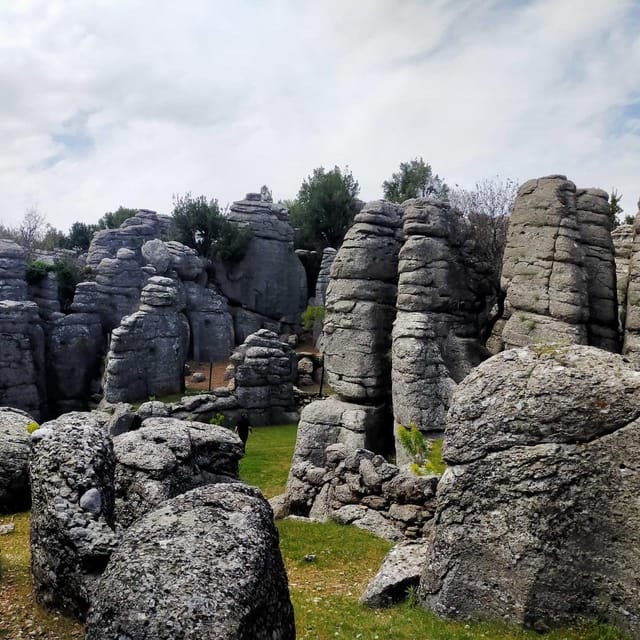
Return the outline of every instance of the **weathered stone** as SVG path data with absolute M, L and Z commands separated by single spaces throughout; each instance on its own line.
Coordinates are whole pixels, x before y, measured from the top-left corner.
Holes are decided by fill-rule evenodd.
M 326 315 L 323 330 L 322 346 L 325 354 L 325 366 L 330 384 L 342 399 L 363 403 L 375 403 L 387 399 L 391 386 L 391 369 L 388 354 L 391 347 L 391 332 L 395 311 L 400 225 L 400 210 L 398 206 L 382 201 L 368 203 L 355 218 L 354 225 L 348 231 L 331 267 L 331 275 L 326 294 Z
M 349 505 L 347 504 L 332 513 L 332 518 L 337 522 L 344 525 L 350 524 L 368 531 L 379 537 L 392 541 L 397 541 L 403 538 L 402 531 L 391 521 L 380 512 L 368 508 L 363 505 Z
M 540 630 L 573 623 L 584 617 L 604 617 L 636 634 L 640 633 L 640 610 L 636 577 L 640 568 L 636 536 L 640 523 L 640 474 L 635 463 L 640 453 L 640 374 L 621 357 L 592 347 L 539 345 L 502 353 L 480 365 L 457 387 L 447 421 L 444 456 L 449 466 L 438 486 L 433 544 L 429 549 L 419 591 L 425 605 L 440 615 L 456 618 L 494 618 L 524 624 Z
M 28 285 L 28 290 L 27 294 L 28 298 L 37 304 L 40 316 L 44 323 L 57 319 L 61 314 L 61 308 L 58 293 L 58 287 L 57 278 L 54 273 L 49 272 L 42 277 L 39 281 Z
M 622 353 L 633 361 L 636 366 L 640 365 L 640 212 L 636 217 L 633 227 L 633 240 L 629 260 L 626 295 L 623 297 L 626 301 L 626 310 L 624 320 L 624 328 Z
M 615 250 L 616 275 L 618 308 L 618 323 L 619 335 L 623 338 L 626 319 L 627 293 L 629 270 L 629 264 L 632 252 L 632 247 L 634 235 L 634 225 L 625 224 L 619 226 L 612 231 L 611 235 Z
M 0 300 L 10 300 L 21 301 L 26 300 L 27 294 L 26 271 L 26 253 L 23 248 L 13 241 L 6 239 L 0 239 Z
M 201 281 L 204 275 L 204 265 L 202 259 L 195 250 L 180 243 L 175 241 L 168 241 L 165 245 L 170 255 L 171 260 L 170 264 L 182 281 Z
M 30 505 L 30 497 L 28 463 L 30 451 L 30 435 L 27 430 L 27 425 L 34 420 L 30 415 L 22 411 L 5 407 L 0 407 L 0 513 L 16 513 L 28 509 Z
M 324 306 L 325 304 L 327 287 L 329 282 L 331 266 L 335 258 L 337 252 L 335 248 L 328 247 L 323 250 L 319 273 L 318 274 L 316 282 L 315 297 L 315 304 L 318 306 Z
M 116 493 L 115 514 L 119 525 L 126 527 L 164 501 L 201 485 L 233 481 L 238 476 L 238 462 L 244 453 L 240 439 L 227 428 L 167 418 L 147 418 L 139 429 L 116 437 L 113 443 L 116 461 L 115 489 Z
M 154 239 L 146 242 L 141 249 L 141 253 L 145 263 L 154 267 L 157 275 L 165 275 L 169 269 L 172 263 L 172 257 L 165 243 L 159 239 Z
M 118 550 L 112 557 L 101 582 L 99 592 L 87 623 L 87 640 L 110 640 L 116 637 L 155 640 L 181 638 L 193 640 L 293 640 L 295 636 L 293 609 L 289 597 L 286 574 L 278 546 L 278 534 L 273 524 L 271 509 L 257 489 L 240 485 L 221 484 L 196 489 L 165 503 L 128 529 Z

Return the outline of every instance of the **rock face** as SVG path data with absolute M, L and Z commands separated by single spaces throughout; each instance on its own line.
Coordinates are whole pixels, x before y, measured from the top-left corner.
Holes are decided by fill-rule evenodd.
M 92 387 L 98 387 L 101 375 L 100 366 L 102 355 L 106 349 L 106 342 L 98 314 L 75 313 L 64 316 L 52 325 L 48 341 L 48 354 L 51 389 L 51 403 L 58 414 L 87 409 L 87 400 L 91 395 Z
M 34 433 L 30 469 L 32 493 L 31 544 L 33 582 L 36 601 L 48 607 L 58 608 L 81 618 L 85 616 L 95 586 L 117 543 L 113 513 L 114 504 L 113 475 L 115 461 L 112 447 L 102 423 L 95 414 L 71 413 L 43 425 Z
M 27 295 L 26 272 L 26 252 L 16 243 L 10 240 L 4 239 L 0 239 L 0 300 L 12 300 L 21 301 L 26 299 Z
M 615 281 L 612 244 L 610 238 L 610 222 L 606 214 L 606 194 L 599 190 L 576 190 L 575 185 L 563 176 L 550 176 L 525 182 L 520 188 L 510 219 L 502 270 L 502 287 L 506 295 L 504 319 L 497 327 L 501 329 L 504 348 L 556 341 L 579 344 L 593 343 L 608 349 L 615 349 L 617 344 L 617 323 L 612 323 L 616 294 L 613 285 Z
M 231 361 L 235 368 L 235 394 L 241 407 L 248 412 L 252 424 L 279 424 L 290 421 L 295 410 L 293 391 L 293 381 L 295 374 L 295 354 L 288 344 L 281 342 L 276 334 L 265 329 L 261 329 L 248 337 L 242 345 L 232 354 Z
M 323 344 L 325 356 L 325 368 L 331 385 L 342 399 L 360 403 L 373 403 L 387 400 L 391 386 L 391 369 L 388 354 L 391 347 L 391 333 L 395 310 L 400 224 L 400 210 L 398 206 L 382 201 L 368 203 L 356 217 L 354 224 L 348 231 L 331 267 L 331 278 L 327 289 Z
M 399 253 L 399 272 L 396 320 L 393 327 L 392 370 L 394 416 L 397 424 L 408 425 L 414 422 L 422 432 L 441 431 L 455 385 L 489 355 L 483 345 L 480 330 L 485 324 L 493 301 L 490 279 L 491 265 L 483 263 L 474 257 L 474 246 L 469 244 L 466 221 L 452 211 L 447 204 L 427 199 L 415 199 L 403 203 L 405 241 Z M 397 454 L 401 454 L 400 447 L 396 446 Z
M 116 519 L 121 526 L 127 527 L 143 515 L 168 499 L 205 484 L 235 481 L 238 475 L 238 462 L 243 454 L 242 442 L 230 430 L 223 427 L 168 418 L 150 418 L 144 421 L 140 429 L 114 437 L 114 450 L 117 463 L 115 481 L 116 500 L 115 507 Z
M 246 199 L 232 204 L 228 218 L 239 225 L 249 227 L 253 234 L 244 257 L 239 263 L 232 265 L 216 264 L 215 282 L 233 305 L 241 306 L 277 322 L 298 324 L 301 312 L 306 306 L 307 296 L 305 272 L 301 262 L 294 252 L 294 232 L 289 222 L 288 211 L 279 204 L 262 201 L 259 194 L 247 194 Z
M 113 331 L 105 370 L 104 387 L 104 398 L 110 402 L 130 402 L 156 395 L 160 396 L 183 391 L 183 372 L 188 344 L 188 324 L 184 315 L 179 312 L 176 306 L 177 292 L 171 279 L 158 276 L 150 278 L 141 295 L 141 303 L 139 311 L 123 319 L 119 327 Z
M 0 404 L 24 410 L 38 420 L 41 414 L 46 412 L 45 356 L 45 339 L 36 303 L 23 301 L 0 300 L 0 384 Z
M 626 302 L 626 310 L 624 316 L 624 331 L 622 353 L 631 359 L 636 365 L 640 364 L 640 213 L 636 218 L 633 227 L 633 240 L 629 260 L 626 294 L 624 298 Z
M 41 319 L 45 322 L 53 321 L 62 316 L 58 293 L 58 285 L 55 273 L 47 273 L 40 281 L 32 285 L 28 285 L 28 298 L 36 303 L 38 307 Z
M 445 458 L 449 465 L 438 487 L 433 540 L 421 579 L 420 596 L 426 606 L 442 616 L 457 618 L 492 618 L 524 624 L 540 630 L 574 622 L 582 617 L 604 617 L 636 634 L 640 633 L 640 602 L 636 577 L 640 568 L 636 533 L 640 526 L 640 475 L 636 463 L 640 449 L 640 375 L 621 357 L 592 347 L 540 345 L 505 352 L 481 364 L 457 388 L 447 420 Z
M 18 410 L 0 406 L 0 513 L 16 513 L 28 509 L 30 505 L 30 495 L 28 465 L 30 450 L 30 436 L 27 430 L 27 425 L 34 419 L 26 413 Z
M 626 224 L 619 226 L 613 230 L 611 235 L 615 250 L 616 275 L 618 307 L 618 322 L 619 335 L 623 338 L 626 319 L 627 293 L 629 270 L 629 262 L 631 257 L 634 234 L 634 225 Z
M 108 565 L 87 623 L 87 640 L 110 640 L 116 637 L 155 640 L 180 638 L 198 640 L 293 640 L 295 636 L 293 609 L 289 597 L 287 578 L 278 546 L 278 536 L 268 504 L 257 489 L 240 485 L 221 484 L 196 489 L 165 503 L 128 529 L 119 548 Z
M 227 360 L 235 345 L 233 323 L 233 319 L 228 308 L 227 300 L 213 288 L 204 288 L 191 282 L 186 282 L 184 286 L 187 300 L 186 313 L 191 329 L 191 352 L 194 360 L 202 362 L 215 362 Z
M 331 267 L 335 258 L 337 252 L 335 248 L 328 247 L 323 250 L 320 268 L 316 281 L 315 296 L 315 304 L 318 306 L 325 306 L 326 292 L 329 281 Z

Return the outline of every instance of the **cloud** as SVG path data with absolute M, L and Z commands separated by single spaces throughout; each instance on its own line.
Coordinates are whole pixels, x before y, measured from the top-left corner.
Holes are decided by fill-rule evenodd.
M 302 180 L 317 166 L 350 165 L 366 199 L 381 197 L 381 183 L 404 161 L 421 155 L 449 182 L 471 186 L 475 181 L 498 173 L 521 180 L 561 171 L 581 186 L 617 187 L 629 214 L 640 192 L 636 168 L 640 150 L 637 73 L 640 64 L 640 10 L 634 0 L 586 3 L 575 0 L 432 0 L 368 0 L 366 4 L 331 0 L 303 3 L 292 0 L 217 2 L 198 0 L 177 4 L 168 0 L 32 0 L 0 5 L 0 192 L 0 224 L 17 224 L 27 207 L 37 202 L 53 225 L 66 229 L 74 220 L 92 221 L 121 205 L 169 210 L 173 193 L 204 193 L 226 203 L 268 183 L 277 198 L 294 197 Z

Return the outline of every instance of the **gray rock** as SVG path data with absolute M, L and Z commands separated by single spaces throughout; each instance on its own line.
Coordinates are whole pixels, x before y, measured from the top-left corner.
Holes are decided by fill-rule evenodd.
M 38 420 L 42 414 L 46 412 L 47 403 L 45 365 L 45 338 L 36 303 L 24 301 L 0 300 L 0 374 L 0 404 L 24 410 Z
M 626 319 L 627 294 L 629 270 L 629 262 L 631 257 L 634 234 L 634 225 L 624 224 L 619 226 L 612 231 L 611 235 L 615 250 L 616 276 L 617 288 L 619 331 L 619 335 L 623 338 Z
M 418 587 L 424 565 L 428 547 L 428 543 L 423 540 L 418 541 L 407 541 L 401 542 L 394 546 L 385 558 L 381 567 L 378 572 L 370 582 L 360 599 L 360 603 L 373 608 L 389 606 L 405 600 L 409 589 Z
M 623 296 L 626 301 L 622 353 L 632 360 L 636 366 L 640 365 L 640 232 L 640 214 L 638 214 L 633 225 L 633 240 L 629 260 L 626 295 Z
M 276 321 L 292 324 L 299 324 L 301 312 L 306 308 L 307 294 L 306 275 L 301 262 L 294 252 L 294 232 L 289 222 L 288 211 L 280 204 L 248 199 L 231 204 L 228 220 L 241 226 L 250 228 L 253 234 L 245 255 L 241 261 L 235 264 L 215 263 L 215 281 L 222 293 L 236 305 Z M 245 337 L 239 332 L 240 341 Z
M 640 483 L 636 462 L 640 448 L 640 374 L 621 357 L 592 347 L 540 345 L 505 352 L 481 364 L 457 387 L 447 421 L 445 455 L 449 466 L 438 486 L 434 533 L 421 581 L 420 596 L 425 606 L 446 617 L 497 619 L 523 624 L 539 630 L 572 623 L 585 617 L 603 617 L 637 635 L 640 631 L 640 614 L 636 577 L 640 568 L 637 543 L 640 514 L 637 498 Z
M 172 263 L 172 256 L 164 242 L 159 239 L 154 239 L 146 242 L 141 249 L 141 253 L 145 263 L 154 267 L 157 275 L 165 275 L 169 269 Z
M 362 505 L 353 505 L 344 505 L 332 513 L 332 518 L 340 524 L 346 525 L 349 524 L 365 530 L 379 537 L 392 541 L 400 541 L 403 537 L 402 531 L 380 512 Z
M 40 280 L 36 283 L 28 285 L 27 297 L 38 305 L 39 313 L 41 318 L 45 323 L 56 319 L 61 315 L 61 309 L 58 294 L 58 287 L 57 278 L 54 273 L 49 272 Z
M 180 243 L 175 241 L 170 241 L 165 243 L 165 245 L 171 257 L 171 265 L 182 281 L 200 281 L 204 275 L 204 265 L 202 259 L 195 250 Z
M 337 252 L 335 248 L 328 247 L 323 250 L 319 273 L 316 281 L 315 298 L 315 304 L 319 306 L 325 306 L 326 290 L 329 282 L 331 266 L 335 258 Z
M 119 548 L 109 563 L 87 623 L 87 640 L 110 640 L 115 637 L 157 640 L 180 638 L 197 640 L 293 640 L 295 634 L 293 610 L 289 597 L 286 574 L 278 546 L 278 534 L 273 524 L 271 510 L 257 489 L 239 485 L 215 485 L 196 489 L 165 503 L 128 529 Z
M 13 241 L 6 239 L 0 239 L 0 300 L 10 300 L 21 301 L 26 300 L 27 296 L 26 269 L 26 253 L 23 248 Z
M 28 509 L 30 505 L 30 496 L 28 466 L 28 462 L 30 451 L 30 435 L 27 431 L 27 425 L 34 420 L 30 415 L 22 411 L 5 407 L 0 407 L 0 513 L 16 513 Z
M 119 525 L 126 527 L 162 502 L 201 485 L 224 481 L 228 482 L 236 479 L 238 474 L 238 462 L 244 453 L 240 439 L 227 428 L 167 418 L 147 418 L 139 429 L 113 438 L 116 461 L 115 489 L 116 493 L 115 514 Z
M 181 392 L 184 386 L 183 371 L 188 345 L 188 324 L 185 317 L 176 309 L 177 292 L 172 279 L 156 276 L 151 278 L 142 291 L 140 310 L 123 319 L 119 327 L 113 331 L 105 369 L 104 386 L 104 397 L 109 402 L 134 402 L 154 395 L 161 396 Z
M 326 294 L 326 315 L 323 330 L 322 344 L 325 355 L 325 368 L 331 385 L 342 399 L 363 403 L 376 403 L 388 398 L 391 387 L 391 369 L 388 355 L 391 347 L 391 333 L 395 310 L 398 255 L 401 218 L 399 206 L 381 201 L 368 203 L 357 216 L 331 266 L 331 275 Z
M 30 468 L 32 495 L 31 540 L 32 571 L 35 597 L 40 604 L 65 611 L 80 618 L 84 617 L 101 574 L 118 541 L 113 516 L 114 497 L 113 480 L 115 461 L 112 447 L 99 414 L 71 413 L 45 424 L 34 434 Z M 96 493 L 100 496 L 100 509 Z

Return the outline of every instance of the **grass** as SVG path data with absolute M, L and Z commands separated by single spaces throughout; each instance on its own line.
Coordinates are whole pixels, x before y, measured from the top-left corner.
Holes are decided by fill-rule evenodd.
M 427 463 L 429 470 L 438 475 L 442 475 L 446 469 L 446 464 L 442 458 L 443 438 L 438 438 L 431 441 L 431 445 L 427 459 Z

